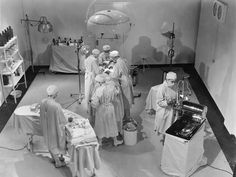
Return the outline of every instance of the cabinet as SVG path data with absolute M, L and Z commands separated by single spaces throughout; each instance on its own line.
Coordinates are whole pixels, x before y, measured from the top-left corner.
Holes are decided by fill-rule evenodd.
M 17 103 L 16 97 L 17 99 L 16 88 L 18 87 L 20 79 L 24 76 L 24 81 L 22 82 L 25 86 L 27 89 L 27 83 L 25 73 L 25 69 L 23 57 L 21 55 L 19 51 L 18 45 L 18 41 L 16 36 L 14 36 L 3 46 L 0 47 L 0 78 L 1 82 L 2 92 L 5 102 L 7 102 L 7 90 L 10 90 L 11 93 L 13 93 L 15 103 Z
M 206 165 L 207 160 L 204 154 L 204 146 L 205 124 L 205 119 L 206 107 L 201 105 L 185 101 L 183 104 L 182 110 L 183 115 L 179 116 L 177 120 L 166 130 L 164 146 L 162 151 L 161 168 L 163 172 L 171 176 L 186 177 L 192 176 L 193 173 L 201 166 Z M 203 112 L 199 113 L 201 109 Z

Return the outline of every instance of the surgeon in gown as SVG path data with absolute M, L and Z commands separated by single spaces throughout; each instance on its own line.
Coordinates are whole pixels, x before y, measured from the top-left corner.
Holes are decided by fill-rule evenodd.
M 40 123 L 42 128 L 44 140 L 52 157 L 52 162 L 56 163 L 55 164 L 55 167 L 61 167 L 66 165 L 62 158 L 60 158 L 62 154 L 65 154 L 66 147 L 66 143 L 64 127 L 66 123 L 66 120 L 63 113 L 61 105 L 54 100 L 57 98 L 58 92 L 58 88 L 54 85 L 49 85 L 47 89 L 47 93 L 48 97 L 42 100 L 41 104 L 40 105 Z
M 94 82 L 95 77 L 99 72 L 98 59 L 98 55 L 99 57 L 100 51 L 98 49 L 94 49 L 93 48 L 92 53 L 89 57 L 86 58 L 84 63 L 85 65 L 85 89 L 84 94 L 85 92 L 85 98 L 86 108 L 88 112 L 90 112 L 89 101 L 91 98 L 91 96 L 94 86 L 95 83 Z
M 128 63 L 125 59 L 121 58 L 118 51 L 112 51 L 110 54 L 111 60 L 115 63 L 113 67 L 113 71 L 110 75 L 114 78 L 118 80 L 119 80 L 123 94 L 123 98 L 125 111 L 125 118 L 129 118 L 130 116 L 130 109 L 132 105 L 134 102 L 133 90 L 132 79 L 129 73 L 129 67 Z
M 155 131 L 157 131 L 157 134 L 161 136 L 161 142 L 164 143 L 165 135 L 165 131 L 173 124 L 174 120 L 174 113 L 173 106 L 175 102 L 177 97 L 176 87 L 176 81 L 177 77 L 176 73 L 172 72 L 168 72 L 166 75 L 166 78 L 162 84 L 160 84 L 156 90 L 156 106 L 155 125 Z
M 95 108 L 96 109 L 95 114 L 95 124 L 94 129 L 96 134 L 98 138 L 99 144 L 102 145 L 102 140 L 104 137 L 107 138 L 112 137 L 114 142 L 114 146 L 120 145 L 124 142 L 122 141 L 117 140 L 118 133 L 118 129 L 114 106 L 112 102 L 113 102 L 116 94 L 116 90 L 114 86 L 105 83 L 105 77 L 101 74 L 96 76 L 95 80 L 100 84 L 96 89 L 91 99 L 91 106 Z
M 99 65 L 103 65 L 105 63 L 110 61 L 110 55 L 109 57 L 111 47 L 109 46 L 111 45 L 104 45 L 103 48 L 103 52 L 100 53 L 98 59 L 98 61 Z
M 116 80 L 112 78 L 108 75 L 105 79 L 106 79 L 105 84 L 110 87 L 114 89 L 114 98 L 112 103 L 113 103 L 115 111 L 116 121 L 117 119 L 118 132 L 122 135 L 123 135 L 123 131 L 122 126 L 123 128 L 124 109 L 123 98 L 121 89 L 119 84 Z

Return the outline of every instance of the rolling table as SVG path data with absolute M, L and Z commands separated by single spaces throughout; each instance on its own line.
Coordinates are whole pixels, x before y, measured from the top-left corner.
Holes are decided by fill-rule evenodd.
M 70 164 L 71 162 L 73 167 L 72 172 L 73 176 L 82 177 L 86 176 L 85 173 L 85 168 L 89 170 L 90 170 L 93 174 L 95 169 L 99 169 L 101 161 L 100 158 L 98 150 L 99 145 L 98 144 L 95 133 L 93 129 L 90 124 L 87 130 L 90 133 L 89 140 L 85 137 L 85 138 L 80 139 L 84 141 L 79 142 L 79 141 L 71 143 L 68 143 L 68 153 L 70 156 Z M 23 133 L 29 136 L 28 147 L 28 148 L 32 153 L 33 149 L 33 143 L 32 143 L 34 134 L 35 135 L 42 136 L 42 133 L 39 119 L 40 117 L 40 113 L 31 111 L 30 108 L 31 105 L 25 105 L 27 106 L 22 106 L 17 108 L 14 112 L 14 116 L 13 125 L 15 129 L 16 129 L 18 133 Z M 66 118 L 73 116 L 73 118 L 81 119 L 85 119 L 85 118 L 79 115 L 68 110 L 63 110 L 64 114 Z M 93 141 L 91 141 L 91 138 L 93 138 Z

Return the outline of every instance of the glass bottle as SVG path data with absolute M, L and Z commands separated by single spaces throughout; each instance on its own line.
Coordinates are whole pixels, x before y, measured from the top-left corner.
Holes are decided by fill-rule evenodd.
M 61 39 L 62 38 L 58 37 L 58 44 L 61 43 Z

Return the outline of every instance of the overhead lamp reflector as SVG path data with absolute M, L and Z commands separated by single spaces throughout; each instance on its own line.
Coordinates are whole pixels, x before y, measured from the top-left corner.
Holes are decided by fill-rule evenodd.
M 88 31 L 92 33 L 100 36 L 102 34 L 122 34 L 126 33 L 130 30 L 131 26 L 130 18 L 124 13 L 117 10 L 102 10 L 104 11 L 99 11 L 97 12 L 88 19 L 87 23 L 87 27 Z

